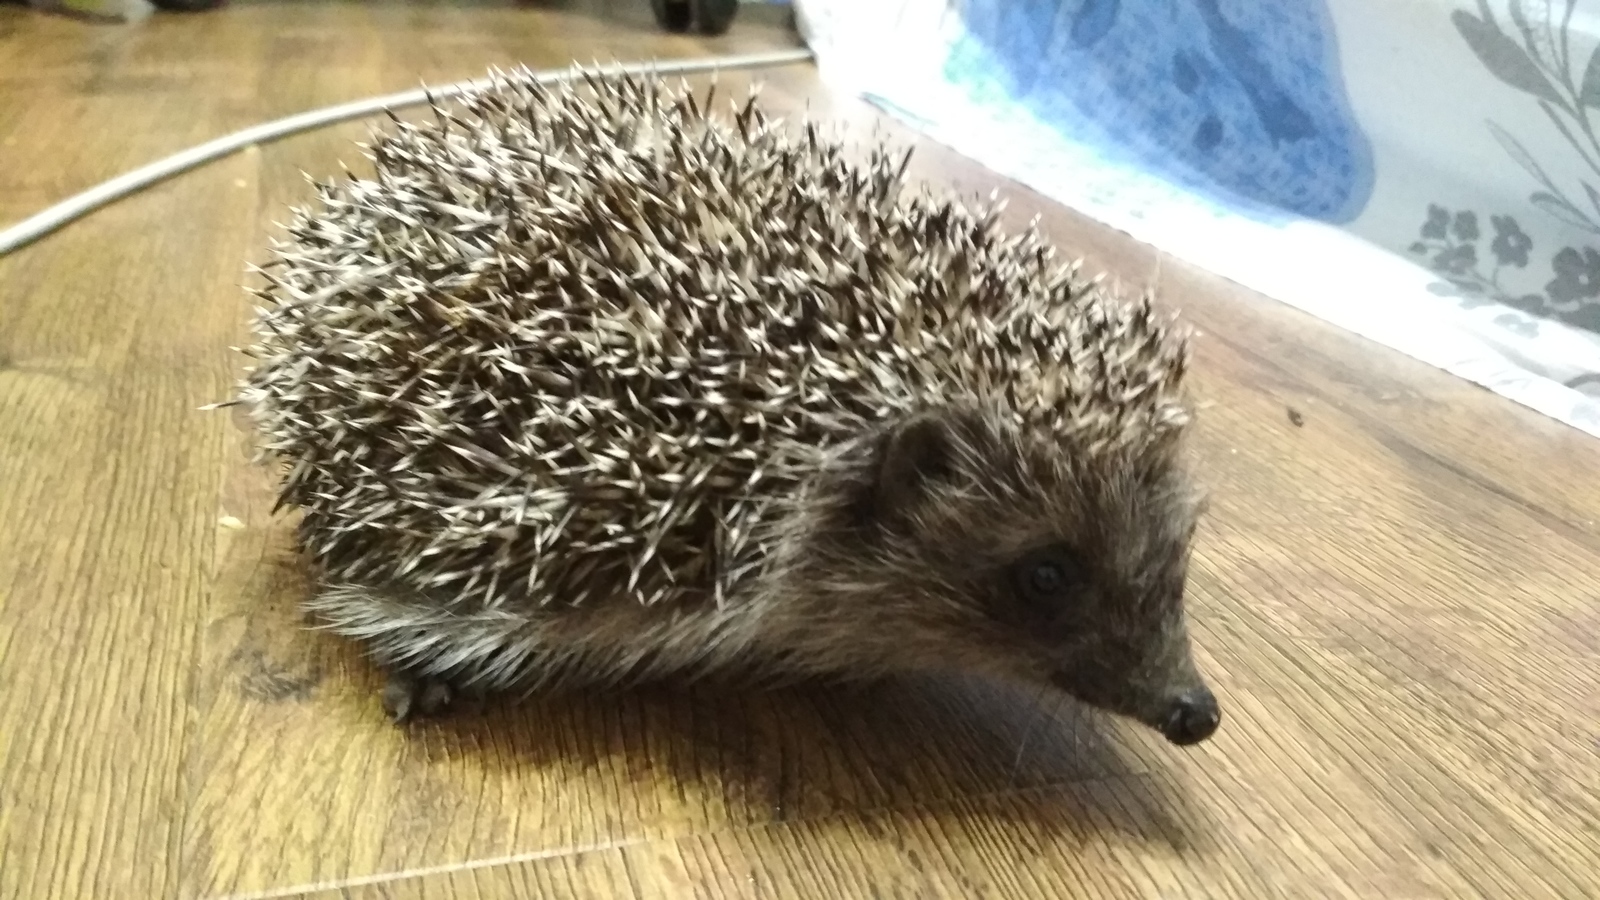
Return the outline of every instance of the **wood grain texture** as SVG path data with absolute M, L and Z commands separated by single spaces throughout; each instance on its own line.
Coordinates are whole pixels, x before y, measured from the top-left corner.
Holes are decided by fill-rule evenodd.
M 534 897 L 1597 897 L 1600 882 L 1600 444 L 1467 384 L 1154 253 L 934 145 L 922 144 L 912 172 L 938 187 L 1006 195 L 1015 224 L 1036 215 L 1061 246 L 1131 286 L 1152 283 L 1199 328 L 1194 388 L 1204 407 L 1193 448 L 1214 500 L 1197 549 L 1192 606 L 1201 661 L 1225 705 L 1224 727 L 1211 744 L 1180 752 L 1139 729 L 1051 699 L 962 678 L 910 680 L 851 690 L 654 690 L 547 698 L 398 731 L 376 707 L 377 676 L 353 647 L 304 630 L 293 605 L 306 589 L 238 418 L 196 408 L 228 395 L 249 306 L 239 286 L 287 207 L 310 196 L 301 171 L 326 175 L 357 159 L 362 122 L 243 152 L 103 211 L 0 261 L 0 827 L 0 898 L 307 896 L 321 898 Z M 716 41 L 659 34 L 641 3 L 235 3 L 220 11 L 107 29 L 5 7 L 0 17 L 0 220 L 11 221 L 124 170 L 248 124 L 316 106 L 481 74 L 487 66 L 746 52 L 793 43 L 770 11 L 756 11 Z M 878 125 L 906 134 L 797 67 L 762 74 L 773 107 L 827 118 L 861 138 Z M 720 82 L 738 95 L 749 76 L 724 74 Z

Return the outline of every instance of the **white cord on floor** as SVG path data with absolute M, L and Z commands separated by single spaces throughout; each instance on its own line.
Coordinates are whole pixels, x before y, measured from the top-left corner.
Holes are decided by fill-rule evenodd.
M 10 253 L 90 213 L 160 181 L 254 145 L 264 143 L 312 129 L 404 107 L 415 106 L 490 85 L 493 80 L 486 78 L 377 97 L 319 109 L 248 128 L 168 157 L 95 186 L 0 232 L 0 256 Z M 759 54 L 591 67 L 587 71 L 606 76 L 648 74 L 663 75 L 782 66 L 812 60 L 810 49 Z M 534 73 L 535 80 L 546 83 L 573 77 L 583 70 L 575 67 Z

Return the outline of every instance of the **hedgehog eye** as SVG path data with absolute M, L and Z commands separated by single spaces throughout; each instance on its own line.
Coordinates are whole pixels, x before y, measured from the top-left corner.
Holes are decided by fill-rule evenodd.
M 1078 588 L 1081 582 L 1081 570 L 1070 552 L 1063 548 L 1055 547 L 1030 554 L 1019 561 L 1014 568 L 1013 579 L 1018 594 L 1030 604 L 1053 605 L 1068 599 Z
M 1036 596 L 1053 596 L 1060 593 L 1066 579 L 1066 573 L 1059 564 L 1053 561 L 1045 561 L 1034 564 L 1029 571 L 1027 589 Z

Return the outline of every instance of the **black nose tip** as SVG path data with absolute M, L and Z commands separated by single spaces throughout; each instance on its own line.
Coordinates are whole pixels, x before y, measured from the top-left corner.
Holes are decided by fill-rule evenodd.
M 1183 746 L 1197 744 L 1211 737 L 1219 727 L 1221 714 L 1216 698 L 1208 689 L 1198 688 L 1175 699 L 1162 730 L 1163 735 L 1173 744 Z

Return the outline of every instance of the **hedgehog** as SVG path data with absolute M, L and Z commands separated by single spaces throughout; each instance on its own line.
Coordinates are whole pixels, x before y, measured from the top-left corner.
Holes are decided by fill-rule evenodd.
M 315 199 L 296 209 L 260 267 L 248 368 L 231 403 L 245 406 L 262 461 L 279 470 L 278 507 L 296 511 L 295 548 L 316 575 L 307 618 L 362 647 L 386 677 L 380 703 L 395 722 L 444 713 L 455 699 L 731 675 L 747 684 L 957 672 L 1033 686 L 1149 727 L 1180 747 L 1206 741 L 1220 724 L 1219 702 L 1195 663 L 1185 604 L 1188 558 L 1205 497 L 1185 462 L 1182 438 L 1194 412 L 1183 387 L 1190 337 L 1144 293 L 1132 300 L 1058 255 L 1038 226 L 1005 230 L 1002 204 L 913 185 L 910 151 L 876 135 L 857 153 L 807 115 L 796 122 L 763 111 L 760 87 L 717 109 L 715 80 L 704 92 L 648 74 L 601 77 L 584 69 L 553 83 L 520 69 L 497 73 L 412 122 L 393 115 L 360 149 L 374 172 L 315 182 Z

